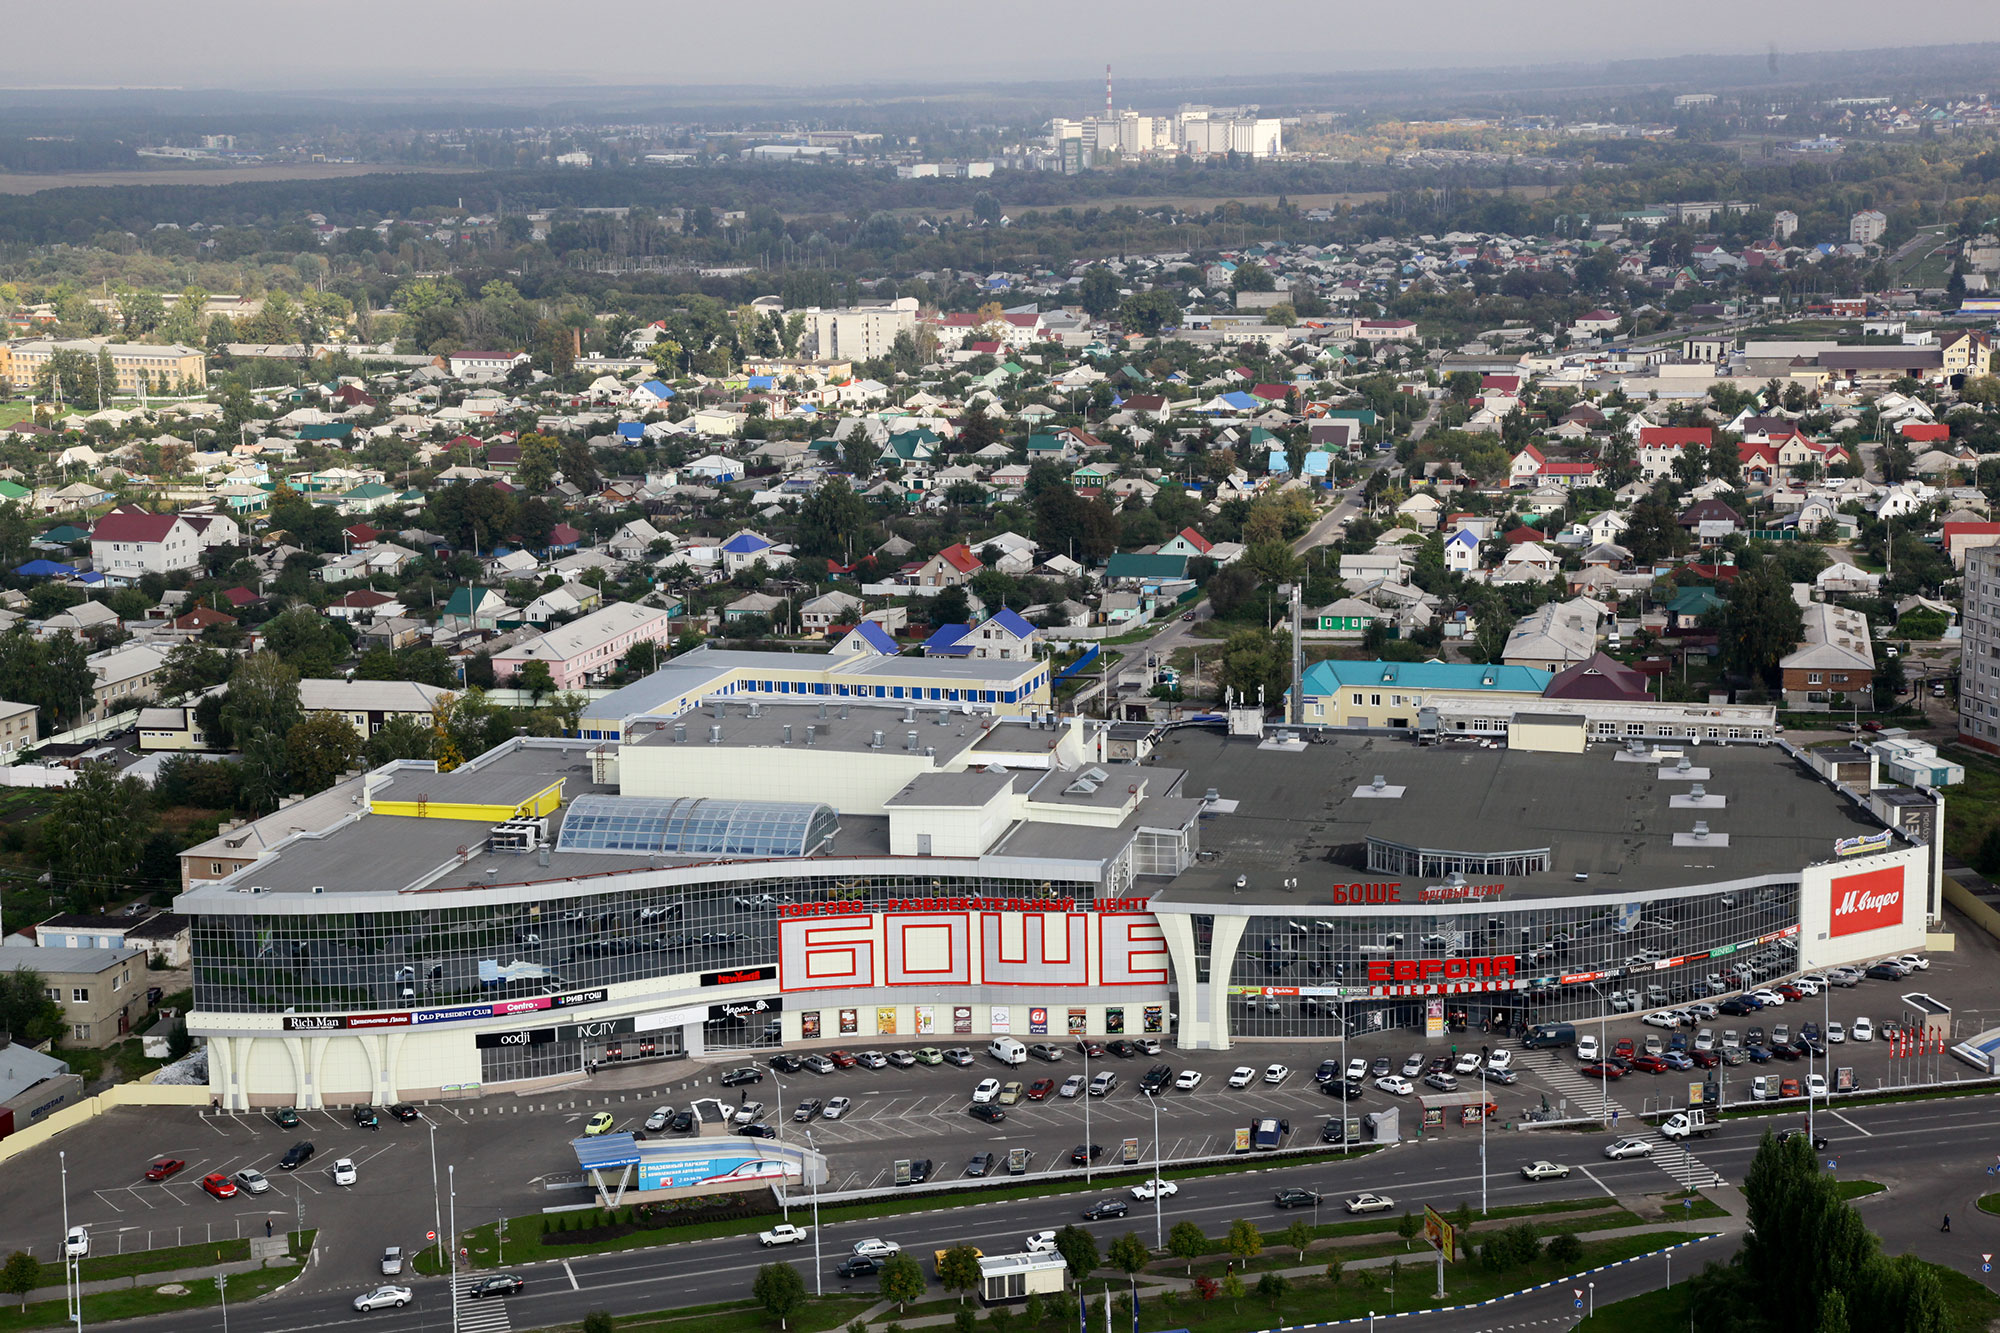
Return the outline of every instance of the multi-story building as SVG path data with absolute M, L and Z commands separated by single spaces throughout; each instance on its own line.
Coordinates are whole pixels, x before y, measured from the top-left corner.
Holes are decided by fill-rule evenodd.
M 1971 548 L 1965 555 L 1961 617 L 1962 647 L 1959 686 L 1959 732 L 1962 742 L 1990 753 L 2000 753 L 2000 545 Z
M 187 520 L 176 514 L 154 514 L 128 510 L 113 511 L 98 519 L 91 529 L 91 552 L 94 569 L 110 578 L 132 581 L 147 573 L 166 574 L 196 568 L 203 545 L 201 534 Z
M 147 1012 L 146 953 L 134 948 L 74 948 L 0 949 L 0 971 L 11 973 L 29 972 L 39 977 L 46 997 L 62 1005 L 70 1045 L 106 1047 L 128 1035 Z
M 914 298 L 901 298 L 879 305 L 829 309 L 813 307 L 804 310 L 805 323 L 800 342 L 800 355 L 822 360 L 864 361 L 884 357 L 892 350 L 897 334 L 916 331 L 919 306 Z
M 1871 209 L 1858 212 L 1850 219 L 1850 241 L 1857 244 L 1872 244 L 1878 242 L 1886 231 L 1888 219 L 1883 213 Z
M 205 354 L 199 350 L 175 344 L 158 345 L 114 342 L 96 339 L 32 340 L 0 344 L 0 378 L 20 387 L 32 384 L 44 366 L 59 351 L 80 354 L 97 364 L 101 353 L 109 353 L 116 380 L 116 393 L 122 396 L 175 391 L 183 389 L 203 390 L 207 388 Z
M 1780 210 L 1773 215 L 1773 235 L 1777 240 L 1784 241 L 1788 240 L 1798 231 L 1799 219 L 1796 213 L 1790 210 Z

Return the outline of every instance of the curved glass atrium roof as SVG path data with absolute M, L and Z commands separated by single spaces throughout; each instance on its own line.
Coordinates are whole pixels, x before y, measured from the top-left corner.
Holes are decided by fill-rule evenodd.
M 779 858 L 811 855 L 838 831 L 838 815 L 832 807 L 818 803 L 583 795 L 571 802 L 561 825 L 556 850 L 588 853 Z

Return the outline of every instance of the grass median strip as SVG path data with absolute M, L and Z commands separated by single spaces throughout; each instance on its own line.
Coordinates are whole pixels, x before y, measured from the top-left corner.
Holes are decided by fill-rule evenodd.
M 247 1261 L 250 1257 L 250 1242 L 245 1237 L 86 1258 L 80 1265 L 82 1280 L 91 1282 L 145 1274 L 204 1268 L 226 1263 Z M 64 1285 L 65 1277 L 62 1262 L 41 1264 L 38 1287 Z
M 776 1212 L 697 1223 L 665 1222 L 610 1239 L 583 1239 L 574 1244 L 563 1243 L 560 1231 L 546 1229 L 587 1214 L 532 1214 L 507 1220 L 504 1250 L 495 1244 L 495 1224 L 484 1224 L 461 1233 L 460 1242 L 475 1267 L 494 1267 L 510 1254 L 517 1262 L 644 1248 L 666 1243 L 755 1234 L 773 1224 Z M 1061 1196 L 1124 1194 L 1133 1186 L 1152 1178 L 1152 1171 L 1134 1168 L 1099 1175 L 1088 1181 L 1067 1179 L 893 1197 L 860 1203 L 825 1205 L 818 1210 L 822 1225 L 873 1220 L 988 1203 Z M 1359 1160 L 1381 1148 L 1365 1144 L 1348 1152 L 1279 1157 L 1257 1156 L 1203 1166 L 1162 1169 L 1162 1178 L 1180 1181 L 1302 1165 L 1328 1166 Z M 414 1263 L 418 1272 L 433 1275 L 440 1273 L 434 1248 L 419 1253 Z M 810 1195 L 793 1197 L 794 1220 L 803 1224 L 810 1213 Z M 631 1208 L 597 1210 L 597 1218 L 637 1216 Z
M 83 1319 L 90 1324 L 220 1306 L 224 1295 L 213 1278 L 168 1282 L 84 1296 Z M 296 1257 L 309 1252 L 315 1232 L 310 1230 L 292 1235 L 292 1262 L 231 1276 L 227 1280 L 227 1297 L 231 1304 L 248 1301 L 277 1289 L 297 1276 L 300 1270 Z M 70 1323 L 66 1301 L 59 1299 L 25 1304 L 0 1304 L 0 1331 L 63 1327 Z M 212 1257 L 181 1264 L 183 1268 L 209 1266 Z M 174 1247 L 178 1250 L 197 1249 L 212 1254 L 217 1246 Z M 241 1258 L 248 1258 L 246 1241 Z M 135 1258 L 139 1256 L 108 1256 L 112 1258 Z

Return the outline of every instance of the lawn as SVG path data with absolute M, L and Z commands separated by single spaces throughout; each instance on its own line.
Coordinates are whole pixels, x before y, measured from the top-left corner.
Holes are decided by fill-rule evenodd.
M 1992 757 L 1962 745 L 1953 744 L 1939 748 L 1949 759 L 1965 766 L 1965 782 L 1955 787 L 1946 803 L 1945 838 L 1947 851 L 1971 863 L 1984 835 L 2000 818 L 2000 765 Z
M 1846 1180 L 1836 1182 L 1834 1193 L 1838 1199 L 1851 1200 L 1883 1192 L 1887 1188 L 1882 1183 L 1869 1180 Z
M 162 1294 L 156 1287 L 146 1286 L 84 1296 L 83 1320 L 92 1323 L 172 1313 L 221 1305 L 222 1295 L 213 1279 L 196 1282 L 183 1294 Z M 26 1304 L 0 1303 L 0 1331 L 61 1327 L 70 1323 L 64 1299 Z M 295 1263 L 229 1277 L 226 1295 L 232 1304 L 247 1302 L 277 1289 L 299 1274 L 301 1268 Z M 294 1255 L 309 1253 L 315 1232 L 308 1230 L 294 1235 L 292 1248 Z M 87 1278 L 119 1276 L 86 1269 Z M 221 1246 L 180 1247 L 210 1252 Z M 112 1256 L 116 1259 L 135 1259 L 141 1256 Z M 199 1263 L 213 1262 L 205 1257 Z
M 1101 1172 L 1091 1180 L 1040 1181 L 1009 1186 L 981 1187 L 974 1185 L 953 1193 L 928 1193 L 853 1204 L 831 1205 L 820 1208 L 821 1224 L 869 1220 L 957 1206 L 1062 1195 L 1119 1193 L 1152 1176 L 1149 1170 Z M 683 1241 L 752 1234 L 769 1227 L 777 1218 L 771 1213 L 708 1222 L 668 1224 L 612 1239 L 549 1245 L 540 1244 L 545 1217 L 540 1213 L 507 1220 L 506 1244 L 517 1257 L 527 1253 L 546 1258 L 636 1249 Z M 1177 1180 L 1267 1169 L 1274 1159 L 1266 1156 L 1250 1156 L 1236 1161 L 1161 1171 L 1163 1178 Z M 461 1233 L 461 1242 L 475 1268 L 498 1264 L 494 1224 L 484 1224 Z M 1336 1147 L 1286 1156 L 1285 1161 L 1317 1160 L 1330 1165 L 1342 1160 L 1358 1160 L 1380 1149 L 1375 1145 L 1361 1145 L 1342 1155 Z M 420 1252 L 414 1261 L 418 1272 L 439 1273 L 435 1249 Z M 809 1199 L 794 1200 L 794 1210 L 809 1214 Z
M 18 422 L 31 419 L 33 407 L 25 400 L 0 400 L 0 426 L 10 426 Z
M 1685 1283 L 1606 1305 L 1603 1310 L 1576 1325 L 1574 1333 L 1679 1333 L 1693 1325 L 1689 1286 Z M 1953 1333 L 1983 1333 L 2000 1314 L 2000 1297 L 1976 1280 L 1953 1269 L 1932 1264 L 1944 1291 L 1947 1315 L 1946 1327 Z
M 1726 1210 L 1698 1193 L 1686 1195 L 1671 1195 L 1664 1198 L 1659 1215 L 1668 1221 L 1703 1220 L 1729 1216 Z M 1692 1207 L 1687 1206 L 1688 1199 L 1692 1199 Z
M 250 1258 L 250 1243 L 247 1238 L 95 1256 L 84 1260 L 81 1266 L 84 1281 L 97 1281 L 149 1273 L 161 1273 L 205 1267 L 221 1263 L 246 1261 Z M 65 1280 L 62 1263 L 44 1263 L 41 1267 L 40 1286 L 61 1286 Z

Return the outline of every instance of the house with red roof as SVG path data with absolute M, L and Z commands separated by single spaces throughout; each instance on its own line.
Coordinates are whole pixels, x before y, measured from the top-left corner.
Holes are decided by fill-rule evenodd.
M 91 556 L 95 569 L 109 578 L 132 580 L 148 573 L 168 574 L 197 567 L 202 544 L 198 532 L 179 515 L 128 511 L 107 513 L 93 525 L 91 533 Z
M 1922 442 L 1939 442 L 1948 441 L 1950 437 L 1950 429 L 1948 424 L 1904 420 L 1897 427 L 1906 443 L 1914 444 Z
M 983 568 L 981 561 L 964 543 L 958 543 L 946 548 L 928 560 L 910 567 L 904 581 L 916 588 L 939 589 L 964 585 Z
M 1510 465 L 1510 486 L 1533 485 L 1546 461 L 1544 454 L 1535 446 L 1530 444 L 1524 446 L 1512 459 Z
M 1942 527 L 1943 547 L 1955 568 L 1964 569 L 1968 551 L 2000 544 L 2000 523 L 1962 521 L 1945 523 Z
M 1594 462 L 1548 462 L 1543 465 L 1538 479 L 1543 483 L 1570 489 L 1591 487 L 1598 484 L 1598 469 Z
M 960 312 L 939 316 L 931 321 L 942 347 L 956 349 L 976 337 L 996 340 L 1010 349 L 1024 348 L 1034 343 L 1047 340 L 1049 336 L 1042 315 L 1036 312 L 1003 313 L 995 318 L 984 318 L 977 312 Z
M 1159 547 L 1159 553 L 1165 555 L 1202 556 L 1210 554 L 1214 545 L 1192 527 L 1187 527 Z
M 1260 399 L 1283 404 L 1288 398 L 1291 391 L 1288 385 L 1266 383 L 1254 385 L 1248 392 Z

